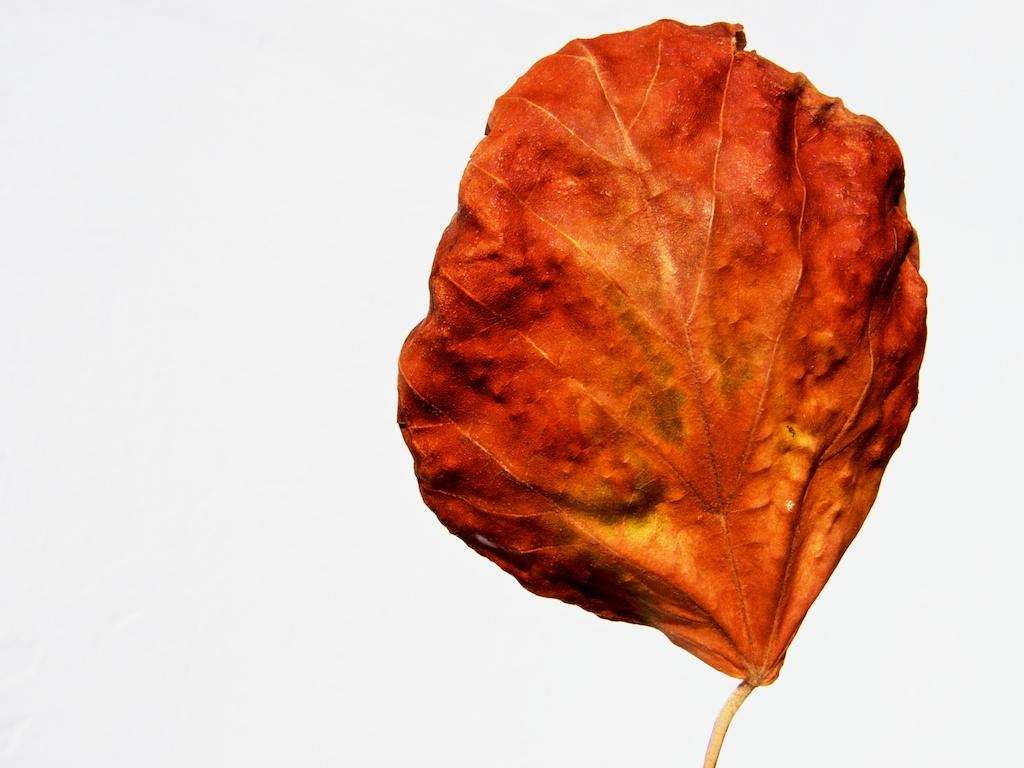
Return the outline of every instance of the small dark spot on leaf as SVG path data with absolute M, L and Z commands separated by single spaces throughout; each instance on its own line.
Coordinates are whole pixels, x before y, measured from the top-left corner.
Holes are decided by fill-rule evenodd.
M 685 396 L 681 391 L 674 389 L 666 389 L 655 394 L 652 398 L 656 419 L 656 426 L 661 437 L 671 442 L 679 442 L 683 436 L 683 430 L 680 411 L 685 401 Z

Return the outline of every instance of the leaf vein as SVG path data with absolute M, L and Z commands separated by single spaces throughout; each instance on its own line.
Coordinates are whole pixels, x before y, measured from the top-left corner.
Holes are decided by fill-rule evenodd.
M 807 187 L 799 164 L 799 140 L 796 128 L 796 111 L 798 107 L 799 90 L 794 99 L 793 132 L 793 164 L 796 175 L 800 182 L 802 190 L 802 199 L 796 234 L 796 248 L 799 259 L 799 271 L 777 334 L 774 340 L 768 366 L 760 392 L 754 416 L 746 437 L 732 488 L 724 505 L 725 514 L 728 515 L 732 504 L 739 492 L 742 478 L 753 444 L 753 437 L 760 424 L 765 412 L 765 402 L 783 336 L 791 318 L 806 270 L 806 261 L 802 246 L 802 231 L 804 226 L 807 201 Z M 801 91 L 805 84 L 802 80 L 799 87 Z
M 585 139 L 548 109 L 528 98 L 520 96 L 506 94 L 499 99 L 521 101 L 534 108 L 554 122 L 566 132 L 591 152 L 599 157 L 614 167 L 626 169 L 621 163 L 614 160 L 600 151 Z
M 773 623 L 762 664 L 762 672 L 769 661 L 769 657 L 776 642 L 781 619 L 782 603 L 791 578 L 792 567 L 801 525 L 804 519 L 804 507 L 807 496 L 820 468 L 829 460 L 845 450 L 847 446 L 838 451 L 830 453 L 830 451 L 852 422 L 855 413 L 860 410 L 874 375 L 874 356 L 873 352 L 871 320 L 878 297 L 897 263 L 901 261 L 898 245 L 894 249 L 894 257 L 885 275 L 874 292 L 870 304 L 864 335 L 867 339 L 869 355 L 871 361 L 868 380 L 861 395 L 842 428 L 815 453 L 812 471 L 802 491 L 790 537 L 788 550 L 778 596 L 773 614 Z
M 658 45 L 656 64 L 653 74 L 644 94 L 641 104 L 626 130 L 630 132 L 645 108 L 652 89 L 656 81 L 661 68 L 663 44 L 663 38 L 659 38 Z

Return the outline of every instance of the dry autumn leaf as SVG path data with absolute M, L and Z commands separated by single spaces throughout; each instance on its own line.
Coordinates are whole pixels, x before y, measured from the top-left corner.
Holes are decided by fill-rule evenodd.
M 635 31 L 572 42 L 534 65 L 496 104 L 461 183 L 458 212 L 441 239 L 432 273 L 430 312 L 408 338 L 400 358 L 399 423 L 412 454 L 423 498 L 447 527 L 534 592 L 577 604 L 603 617 L 650 625 L 718 670 L 744 681 L 740 692 L 774 681 L 800 622 L 863 522 L 914 406 L 925 335 L 925 286 L 918 273 L 916 237 L 903 209 L 903 164 L 896 144 L 878 123 L 819 93 L 809 82 L 744 49 L 741 27 L 723 23 L 698 28 L 664 20 Z

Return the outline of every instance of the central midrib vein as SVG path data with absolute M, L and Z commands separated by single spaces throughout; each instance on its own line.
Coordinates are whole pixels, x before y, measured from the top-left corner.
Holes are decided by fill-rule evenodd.
M 732 579 L 739 599 L 748 652 L 754 651 L 745 594 L 739 575 L 728 524 L 728 511 L 724 506 L 720 476 L 714 450 L 707 406 L 697 369 L 689 327 L 695 308 L 709 252 L 716 209 L 718 160 L 724 139 L 724 120 L 725 104 L 737 51 L 735 36 L 730 36 L 730 62 L 723 82 L 721 106 L 719 112 L 719 136 L 712 168 L 712 201 L 703 256 L 689 313 L 683 329 L 691 377 L 693 381 L 702 422 L 709 462 L 714 482 L 718 513 L 722 526 L 726 553 L 729 561 Z M 644 188 L 643 202 L 651 230 L 657 243 L 663 278 L 667 275 L 675 276 L 676 265 L 669 245 L 649 203 L 651 190 L 647 178 L 647 170 L 641 165 L 641 157 L 610 96 L 594 54 L 582 41 L 576 41 L 587 54 L 583 58 L 590 64 L 599 87 L 621 134 L 624 149 L 636 175 Z

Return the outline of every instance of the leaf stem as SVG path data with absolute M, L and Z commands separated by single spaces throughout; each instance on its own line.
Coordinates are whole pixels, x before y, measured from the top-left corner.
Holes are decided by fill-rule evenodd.
M 726 733 L 733 717 L 743 702 L 756 686 L 746 681 L 742 681 L 725 702 L 715 722 L 704 759 L 703 768 L 716 768 L 718 759 Z

